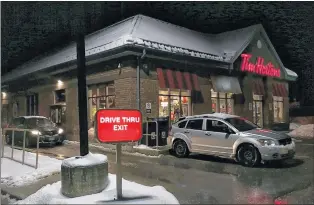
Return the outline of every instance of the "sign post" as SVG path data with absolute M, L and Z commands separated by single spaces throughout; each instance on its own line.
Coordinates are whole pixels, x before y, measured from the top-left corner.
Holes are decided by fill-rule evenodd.
M 101 109 L 96 112 L 95 134 L 100 142 L 105 143 L 116 143 L 116 188 L 117 200 L 122 199 L 122 170 L 121 163 L 122 147 L 122 143 L 133 142 L 139 141 L 142 137 L 142 115 L 139 110 L 125 109 Z

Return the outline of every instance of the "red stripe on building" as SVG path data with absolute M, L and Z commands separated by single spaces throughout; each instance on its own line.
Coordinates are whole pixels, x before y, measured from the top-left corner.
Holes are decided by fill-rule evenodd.
M 166 69 L 166 73 L 167 79 L 169 86 L 170 89 L 174 89 L 176 88 L 175 84 L 174 79 L 173 71 L 169 69 Z
M 187 89 L 191 91 L 192 89 L 193 91 L 193 87 L 191 79 L 191 74 L 187 72 L 184 72 L 183 74 L 185 82 L 187 86 Z
M 176 80 L 178 85 L 178 89 L 184 89 L 183 79 L 182 72 L 178 71 L 175 71 Z
M 193 82 L 195 92 L 196 91 L 201 91 L 200 88 L 199 81 L 198 80 L 198 76 L 197 75 L 193 73 L 194 74 L 191 74 Z
M 276 83 L 272 83 L 272 95 L 274 96 L 278 96 L 277 92 L 278 92 L 276 87 Z
M 163 73 L 163 69 L 161 68 L 157 68 L 157 78 L 158 76 L 159 87 L 165 89 L 163 88 L 167 88 L 166 85 L 166 80 Z
M 284 97 L 288 97 L 289 96 L 288 91 L 285 85 L 286 84 L 282 84 L 282 86 Z

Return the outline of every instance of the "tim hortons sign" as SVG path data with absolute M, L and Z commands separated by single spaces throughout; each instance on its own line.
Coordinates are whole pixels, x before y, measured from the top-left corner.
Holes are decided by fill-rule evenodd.
M 273 64 L 270 62 L 268 62 L 265 66 L 264 63 L 264 58 L 260 57 L 258 57 L 256 62 L 255 64 L 250 62 L 250 60 L 252 56 L 251 54 L 241 54 L 242 61 L 241 62 L 241 71 L 245 72 L 249 72 L 261 75 L 273 77 L 279 77 L 281 76 L 281 72 L 280 68 L 275 68 Z

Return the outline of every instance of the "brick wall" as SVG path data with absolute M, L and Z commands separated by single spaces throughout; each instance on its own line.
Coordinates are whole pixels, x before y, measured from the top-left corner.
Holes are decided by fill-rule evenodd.
M 211 85 L 206 84 L 204 85 L 200 85 L 201 93 L 201 100 L 203 101 L 198 102 L 194 102 L 192 105 L 193 113 L 191 113 L 195 115 L 200 114 L 205 114 L 212 113 L 212 109 L 211 94 Z
M 38 100 L 39 106 L 38 104 L 39 115 L 47 117 L 50 117 L 50 105 L 53 104 L 54 96 L 52 88 L 47 88 L 44 90 L 42 90 L 38 92 Z

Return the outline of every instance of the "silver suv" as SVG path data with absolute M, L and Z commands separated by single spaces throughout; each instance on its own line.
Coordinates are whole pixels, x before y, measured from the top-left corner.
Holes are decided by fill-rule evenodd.
M 282 160 L 286 159 L 293 158 L 295 154 L 295 143 L 288 135 L 269 130 L 259 128 L 258 126 L 247 120 L 238 116 L 221 113 L 215 113 L 213 114 L 209 114 L 189 116 L 173 124 L 170 133 L 172 148 L 176 157 L 187 157 L 190 152 L 194 152 L 213 155 L 223 157 L 232 158 L 246 166 L 253 166 L 258 164 L 262 161 Z

